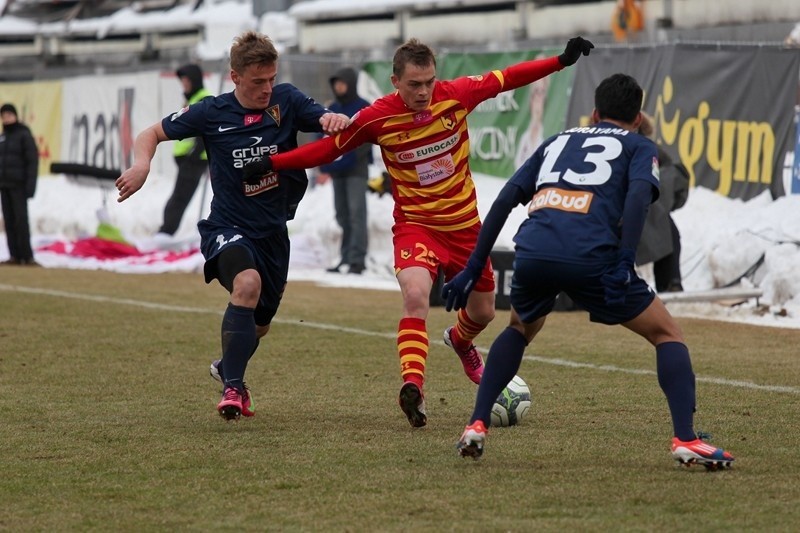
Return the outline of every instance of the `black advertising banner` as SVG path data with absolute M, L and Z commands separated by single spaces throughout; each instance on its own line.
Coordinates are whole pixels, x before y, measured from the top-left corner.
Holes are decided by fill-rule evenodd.
M 691 174 L 692 184 L 706 187 L 733 198 L 750 199 L 769 189 L 774 198 L 785 194 L 783 181 L 784 161 L 793 156 L 795 135 L 794 110 L 798 92 L 798 76 L 800 72 L 800 50 L 773 46 L 676 44 L 655 47 L 611 48 L 598 50 L 576 64 L 576 72 L 566 125 L 588 124 L 593 107 L 594 88 L 607 76 L 621 71 L 634 76 L 645 91 L 644 111 L 653 116 L 657 141 L 672 157 L 682 161 Z

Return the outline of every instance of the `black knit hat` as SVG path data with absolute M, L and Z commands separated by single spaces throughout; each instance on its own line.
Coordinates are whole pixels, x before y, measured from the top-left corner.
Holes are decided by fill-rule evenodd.
M 7 112 L 13 113 L 16 117 L 17 115 L 17 111 L 14 105 L 9 103 L 7 103 L 0 106 L 0 114 Z

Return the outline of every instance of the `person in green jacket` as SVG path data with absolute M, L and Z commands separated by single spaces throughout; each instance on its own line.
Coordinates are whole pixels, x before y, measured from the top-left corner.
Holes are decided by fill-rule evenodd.
M 203 139 L 198 137 L 179 140 L 174 143 L 173 155 L 177 164 L 178 172 L 173 192 L 167 202 L 164 209 L 163 222 L 158 232 L 162 237 L 173 236 L 179 228 L 183 215 L 208 167 L 207 156 L 204 147 Z M 203 86 L 203 71 L 197 64 L 188 64 L 177 69 L 176 73 L 181 83 L 187 107 L 209 96 L 214 96 Z

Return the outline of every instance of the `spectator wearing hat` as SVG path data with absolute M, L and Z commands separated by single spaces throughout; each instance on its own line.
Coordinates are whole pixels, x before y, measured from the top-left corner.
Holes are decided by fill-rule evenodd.
M 166 243 L 172 238 L 179 228 L 182 218 L 200 182 L 203 175 L 208 170 L 208 162 L 203 140 L 200 136 L 175 141 L 173 148 L 173 154 L 178 171 L 173 191 L 165 206 L 163 216 L 163 222 L 158 231 L 158 238 Z M 213 94 L 204 87 L 202 69 L 197 64 L 186 64 L 177 69 L 176 74 L 181 84 L 185 101 L 184 105 L 188 107 Z
M 327 271 L 334 273 L 347 266 L 347 272 L 353 274 L 361 274 L 365 269 L 368 241 L 367 206 L 366 196 L 368 176 L 368 166 L 372 160 L 372 144 L 363 144 L 332 162 L 321 166 L 317 179 L 321 184 L 331 178 L 333 187 L 335 212 L 337 223 L 342 228 L 341 255 L 339 263 Z M 336 72 L 329 80 L 336 101 L 327 107 L 333 112 L 341 113 L 351 117 L 370 104 L 358 95 L 356 87 L 358 74 L 353 68 L 345 67 Z
M 14 105 L 7 103 L 0 107 L 3 129 L 0 139 L 0 199 L 10 258 L 1 264 L 6 265 L 22 265 L 39 266 L 34 260 L 30 237 L 30 231 L 28 209 L 28 200 L 34 196 L 36 188 L 39 162 L 37 145 L 29 128 L 18 120 L 17 110 Z

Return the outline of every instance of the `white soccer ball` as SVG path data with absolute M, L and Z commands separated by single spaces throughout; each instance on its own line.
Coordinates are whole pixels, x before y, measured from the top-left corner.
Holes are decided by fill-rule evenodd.
M 528 386 L 521 377 L 516 375 L 498 397 L 492 408 L 491 415 L 491 425 L 504 427 L 511 426 L 518 424 L 528 411 L 531 405 L 531 394 Z

